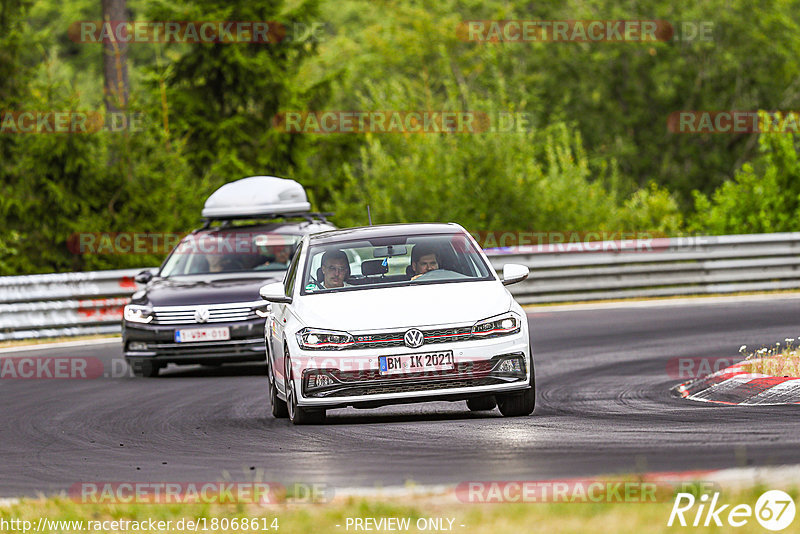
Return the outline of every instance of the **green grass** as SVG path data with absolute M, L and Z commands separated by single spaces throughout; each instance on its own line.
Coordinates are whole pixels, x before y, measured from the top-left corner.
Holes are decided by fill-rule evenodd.
M 491 533 L 548 532 L 571 533 L 598 532 L 618 533 L 703 532 L 731 532 L 730 526 L 703 528 L 666 526 L 673 504 L 672 497 L 653 504 L 626 503 L 600 504 L 569 503 L 549 504 L 467 504 L 458 502 L 452 494 L 446 495 L 385 498 L 337 498 L 330 504 L 234 505 L 118 504 L 112 505 L 84 504 L 65 498 L 22 499 L 18 504 L 0 508 L 0 519 L 24 519 L 36 523 L 40 517 L 62 520 L 170 520 L 206 518 L 266 518 L 269 524 L 277 517 L 280 533 L 303 533 L 356 532 L 346 528 L 347 518 L 411 518 L 411 527 L 407 532 L 418 532 L 415 521 L 420 518 L 453 518 L 453 532 L 474 533 Z M 742 503 L 754 506 L 760 494 L 768 488 L 761 487 L 737 492 L 723 490 L 719 502 L 733 505 Z M 746 526 L 734 529 L 740 533 L 765 532 L 755 518 L 750 518 Z M 216 532 L 245 532 L 238 530 L 217 528 Z M 798 491 L 794 489 L 788 492 L 797 501 Z M 693 518 L 696 507 L 685 517 Z M 800 519 L 795 519 L 793 527 L 800 523 Z
M 774 346 L 761 348 L 751 352 L 747 352 L 744 348 L 739 351 L 746 355 L 749 361 L 742 368 L 749 372 L 762 374 L 779 377 L 791 377 L 800 378 L 800 347 L 795 347 L 795 339 L 791 338 L 785 338 L 786 347 L 781 348 L 779 343 Z

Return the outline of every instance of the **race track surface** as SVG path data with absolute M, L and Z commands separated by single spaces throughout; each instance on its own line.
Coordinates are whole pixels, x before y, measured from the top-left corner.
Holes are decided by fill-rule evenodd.
M 218 368 L 171 367 L 157 379 L 101 378 L 86 380 L 0 380 L 0 497 L 60 492 L 77 483 L 96 481 L 180 481 L 253 480 L 331 484 L 335 487 L 392 486 L 411 481 L 422 484 L 447 484 L 470 480 L 536 480 L 638 471 L 672 471 L 765 465 L 800 464 L 800 406 L 732 407 L 702 404 L 670 397 L 669 388 L 681 381 L 668 373 L 670 358 L 735 356 L 740 345 L 757 346 L 800 337 L 800 298 L 734 303 L 693 303 L 664 306 L 555 312 L 541 309 L 529 313 L 537 375 L 537 407 L 533 417 L 505 419 L 498 412 L 470 413 L 463 402 L 386 407 L 368 411 L 351 409 L 330 411 L 327 426 L 297 427 L 270 417 L 266 381 L 261 365 L 241 365 Z M 117 343 L 8 353 L 0 356 L 87 356 L 102 359 L 107 369 L 120 368 L 121 348 Z

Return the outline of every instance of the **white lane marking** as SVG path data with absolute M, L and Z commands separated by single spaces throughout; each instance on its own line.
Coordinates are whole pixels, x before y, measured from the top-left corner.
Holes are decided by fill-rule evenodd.
M 117 344 L 121 344 L 121 337 L 114 338 L 108 338 L 77 341 L 73 341 L 49 343 L 45 343 L 16 347 L 0 348 L 0 354 L 14 352 L 20 352 L 36 350 L 46 350 L 55 348 L 81 346 L 85 346 L 116 343 Z
M 688 397 L 693 400 L 714 401 L 716 396 L 736 389 L 744 385 L 754 378 L 752 375 L 738 375 L 713 385 L 703 390 Z
M 658 299 L 639 301 L 600 302 L 594 303 L 557 305 L 524 305 L 523 307 L 528 315 L 543 313 L 609 309 L 628 308 L 643 308 L 698 305 L 710 305 L 756 301 L 793 300 L 800 300 L 800 293 L 785 293 L 779 294 L 748 295 L 707 297 L 700 296 L 691 298 L 663 299 Z
M 800 379 L 789 379 L 766 390 L 746 400 L 741 404 L 756 405 L 769 405 L 794 403 L 800 401 Z

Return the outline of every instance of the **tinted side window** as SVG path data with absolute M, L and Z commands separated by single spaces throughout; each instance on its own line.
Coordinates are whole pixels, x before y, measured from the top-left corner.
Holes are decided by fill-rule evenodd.
M 292 295 L 295 282 L 295 276 L 297 271 L 299 260 L 302 250 L 302 244 L 295 252 L 288 270 L 284 281 L 285 293 L 286 296 L 290 296 Z

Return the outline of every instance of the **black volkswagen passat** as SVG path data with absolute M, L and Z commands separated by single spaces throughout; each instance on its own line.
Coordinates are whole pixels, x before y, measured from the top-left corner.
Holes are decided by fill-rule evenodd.
M 144 271 L 135 277 L 137 282 L 146 284 L 145 288 L 133 294 L 130 305 L 125 307 L 122 331 L 124 354 L 135 375 L 153 377 L 169 363 L 217 365 L 228 362 L 265 361 L 265 341 L 264 328 L 267 303 L 259 297 L 259 289 L 269 281 L 282 281 L 296 246 L 304 234 L 335 229 L 323 219 L 308 217 L 302 221 L 240 226 L 223 225 L 199 230 L 189 235 L 175 248 L 157 271 Z

